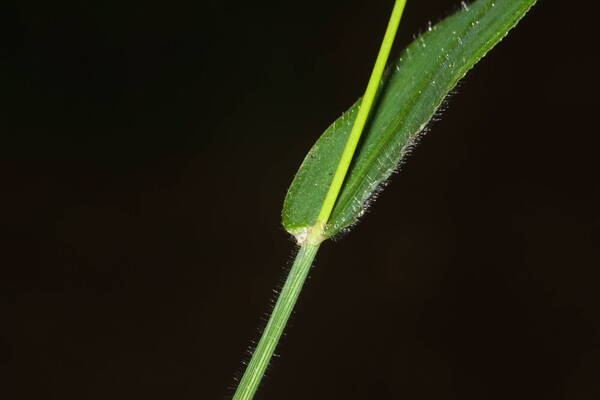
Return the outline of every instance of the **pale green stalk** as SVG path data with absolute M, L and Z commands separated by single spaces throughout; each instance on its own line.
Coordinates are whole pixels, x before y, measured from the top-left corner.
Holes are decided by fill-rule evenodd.
M 376 95 L 406 2 L 406 0 L 396 0 L 394 8 L 371 76 L 356 119 L 340 160 L 319 215 L 315 229 L 311 230 L 309 239 L 301 246 L 271 315 L 257 346 L 233 396 L 233 400 L 249 400 L 253 398 L 285 327 L 323 238 L 324 229 L 339 193 L 361 135 L 366 123 Z
M 377 59 L 364 96 L 361 102 L 354 125 L 349 136 L 330 186 L 317 219 L 317 224 L 319 228 L 323 228 L 327 222 L 332 211 L 338 196 L 361 135 L 366 123 L 376 95 L 399 24 L 406 2 L 406 0 L 397 0 L 394 7 Z

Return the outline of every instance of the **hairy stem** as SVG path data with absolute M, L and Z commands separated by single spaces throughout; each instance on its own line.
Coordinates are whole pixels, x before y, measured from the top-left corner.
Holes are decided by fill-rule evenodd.
M 245 371 L 234 395 L 232 400 L 248 400 L 252 399 L 258 387 L 285 327 L 318 250 L 320 245 L 306 244 L 300 248 L 268 322 L 264 330 L 260 340 Z

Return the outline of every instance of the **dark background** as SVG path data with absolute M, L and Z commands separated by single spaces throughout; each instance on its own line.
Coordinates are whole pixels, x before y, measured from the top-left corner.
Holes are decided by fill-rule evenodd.
M 363 92 L 393 1 L 228 2 L 214 1 L 131 1 L 3 1 L 0 13 L 0 159 L 1 211 L 0 397 L 4 399 L 224 399 L 231 394 L 252 340 L 256 340 L 295 247 L 280 225 L 279 215 L 285 191 L 306 151 L 325 128 Z M 599 241 L 600 237 L 598 136 L 593 91 L 596 58 L 589 13 L 562 2 L 542 0 L 517 28 L 466 77 L 444 113 L 358 227 L 341 241 L 323 246 L 295 314 L 257 399 L 597 399 L 600 395 Z M 407 44 L 414 34 L 458 8 L 458 0 L 409 0 L 394 53 Z

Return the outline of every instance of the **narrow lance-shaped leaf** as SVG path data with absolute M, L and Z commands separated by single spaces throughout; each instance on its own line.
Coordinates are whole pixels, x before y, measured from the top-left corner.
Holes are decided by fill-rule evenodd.
M 329 237 L 354 224 L 363 213 L 371 196 L 396 168 L 415 138 L 423 130 L 445 98 L 461 78 L 493 47 L 509 32 L 537 0 L 479 0 L 467 7 L 464 2 L 461 10 L 428 30 L 404 50 L 396 63 L 390 66 L 382 83 L 376 104 L 334 207 L 323 235 Z M 285 200 L 282 214 L 284 227 L 302 244 L 309 231 L 315 224 L 324 199 L 358 110 L 358 101 L 325 131 L 306 156 L 289 189 Z

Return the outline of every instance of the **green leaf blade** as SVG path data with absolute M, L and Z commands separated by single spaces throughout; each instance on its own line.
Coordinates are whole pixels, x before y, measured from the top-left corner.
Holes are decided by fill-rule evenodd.
M 403 51 L 397 62 L 390 66 L 387 76 L 382 82 L 377 102 L 343 186 L 326 227 L 325 236 L 330 237 L 354 224 L 364 212 L 371 197 L 396 169 L 408 149 L 433 116 L 447 95 L 473 66 L 508 33 L 533 5 L 536 0 L 480 0 L 447 18 L 417 39 Z M 315 223 L 321 206 L 358 109 L 358 102 L 328 128 L 309 152 L 292 183 L 285 200 L 282 215 L 285 229 L 300 239 Z

